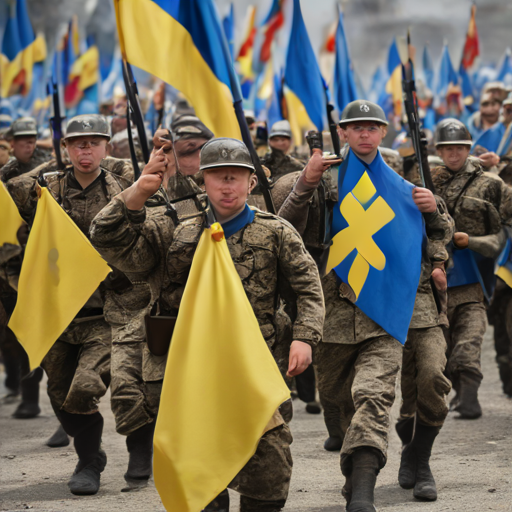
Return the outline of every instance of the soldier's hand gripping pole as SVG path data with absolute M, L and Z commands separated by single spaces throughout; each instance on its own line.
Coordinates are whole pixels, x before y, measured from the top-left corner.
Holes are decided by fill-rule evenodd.
M 402 59 L 402 79 L 403 99 L 411 138 L 414 150 L 418 161 L 419 171 L 423 186 L 435 193 L 435 189 L 430 172 L 426 148 L 426 144 L 422 141 L 421 125 L 418 112 L 414 75 L 414 69 L 412 60 L 409 52 L 410 46 L 410 35 L 408 32 L 407 41 L 407 50 L 400 52 L 401 58 L 405 53 L 407 57 Z

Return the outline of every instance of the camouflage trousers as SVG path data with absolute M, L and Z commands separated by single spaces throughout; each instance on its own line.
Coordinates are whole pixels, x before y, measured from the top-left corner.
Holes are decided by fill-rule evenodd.
M 388 435 L 390 426 L 390 411 L 395 399 L 395 389 L 397 376 L 402 362 L 402 345 L 390 336 L 381 336 L 355 344 L 319 343 L 315 353 L 320 399 L 323 407 L 326 423 L 336 421 L 343 444 L 341 451 L 341 468 L 344 473 L 351 467 L 351 454 L 359 447 L 373 447 L 381 453 L 381 468 L 385 465 L 387 458 Z
M 442 426 L 448 413 L 446 398 L 451 389 L 450 381 L 444 375 L 446 364 L 446 341 L 441 327 L 436 326 L 422 329 L 410 329 L 407 340 L 404 346 L 401 379 L 402 405 L 400 411 L 400 419 L 406 419 L 412 417 L 417 413 L 419 421 L 425 425 L 438 427 Z
M 448 347 L 447 354 L 448 359 L 447 372 L 455 389 L 458 390 L 459 377 L 462 372 L 470 374 L 480 382 L 483 377 L 481 370 L 481 349 L 487 323 L 485 306 L 483 301 L 462 303 L 455 306 L 450 304 L 450 289 L 449 291 L 448 316 L 450 326 L 446 334 L 446 338 Z
M 52 406 L 57 414 L 61 409 L 71 414 L 92 414 L 98 411 L 98 405 L 100 398 L 104 396 L 110 383 L 111 328 L 104 320 L 91 320 L 78 323 L 73 322 L 55 343 L 43 360 L 42 365 L 48 376 L 48 392 Z

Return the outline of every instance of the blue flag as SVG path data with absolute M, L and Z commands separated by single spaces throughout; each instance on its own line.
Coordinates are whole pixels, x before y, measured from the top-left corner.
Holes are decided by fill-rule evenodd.
M 435 91 L 436 94 L 440 100 L 444 100 L 447 94 L 448 88 L 450 84 L 458 85 L 458 76 L 451 61 L 447 45 L 444 45 L 438 71 L 437 81 Z
M 422 57 L 423 71 L 425 79 L 425 83 L 427 87 L 431 90 L 433 90 L 434 76 L 434 70 L 431 56 L 427 45 L 425 45 Z
M 344 28 L 342 11 L 340 9 L 339 14 L 339 19 L 335 39 L 335 53 L 334 88 L 334 95 L 337 109 L 342 112 L 346 105 L 354 100 L 358 99 L 357 89 L 347 44 Z
M 497 152 L 501 142 L 506 130 L 505 126 L 500 122 L 498 122 L 483 132 L 478 137 L 474 142 L 472 147 L 473 149 L 480 146 L 491 152 Z
M 424 228 L 422 216 L 412 199 L 413 186 L 398 175 L 385 163 L 379 152 L 373 162 L 369 165 L 360 160 L 351 149 L 339 169 L 338 202 L 334 210 L 332 225 L 333 244 L 330 249 L 327 271 L 333 268 L 339 279 L 350 285 L 356 296 L 355 305 L 398 341 L 405 343 L 414 308 L 415 299 L 420 277 Z
M 231 54 L 232 61 L 234 61 L 234 49 L 235 27 L 234 10 L 233 3 L 231 3 L 229 13 L 223 18 L 222 23 L 223 28 L 229 48 L 230 56 Z

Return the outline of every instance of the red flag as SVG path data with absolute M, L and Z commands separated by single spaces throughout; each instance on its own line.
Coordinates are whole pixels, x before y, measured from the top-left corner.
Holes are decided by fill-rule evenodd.
M 470 68 L 479 54 L 479 40 L 476 23 L 475 17 L 476 13 L 476 5 L 473 5 L 471 9 L 471 17 L 469 23 L 468 30 L 464 47 L 462 59 L 462 66 L 466 69 Z

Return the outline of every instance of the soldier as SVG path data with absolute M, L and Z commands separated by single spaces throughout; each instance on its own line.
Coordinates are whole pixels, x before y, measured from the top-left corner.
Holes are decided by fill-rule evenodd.
M 162 383 L 163 371 L 162 358 L 150 357 L 145 344 L 144 318 L 150 311 L 158 291 L 150 286 L 139 273 L 127 273 L 131 284 L 122 289 L 106 290 L 105 305 L 105 317 L 112 329 L 111 384 L 111 403 L 118 433 L 125 436 L 129 457 L 128 469 L 124 476 L 128 485 L 123 491 L 138 489 L 146 485 L 151 475 L 153 436 L 157 411 L 153 404 L 158 401 L 159 391 L 155 395 L 153 382 Z M 176 174 L 176 162 L 167 129 L 158 129 L 153 138 L 154 147 L 146 171 L 155 168 L 166 170 L 163 185 L 169 200 L 175 200 L 195 194 L 201 195 L 202 191 L 197 185 Z M 178 158 L 181 171 L 185 170 L 190 176 L 199 173 L 199 148 L 214 135 L 198 118 L 192 115 L 180 116 L 172 126 L 176 139 L 175 150 L 184 155 Z M 145 205 L 149 218 L 166 218 L 167 207 L 163 196 L 159 193 L 147 200 Z M 179 216 L 198 214 L 198 207 L 192 199 L 174 203 Z
M 323 313 L 323 300 L 316 266 L 308 254 L 294 229 L 277 217 L 248 207 L 245 200 L 256 182 L 252 179 L 254 168 L 248 151 L 242 142 L 231 139 L 215 139 L 205 145 L 201 152 L 201 169 L 204 174 L 206 190 L 218 221 L 223 225 L 229 249 L 270 350 L 274 349 L 277 296 L 287 295 L 290 288 L 296 296 L 297 316 L 293 328 L 293 341 L 290 351 L 288 372 L 292 377 L 302 372 L 311 363 L 311 347 L 317 343 L 321 336 Z M 171 225 L 169 218 L 150 223 L 144 222 L 145 213 L 144 202 L 160 186 L 162 170 L 145 170 L 140 180 L 117 198 L 95 219 L 91 233 L 95 245 L 108 260 L 126 272 L 136 270 L 144 260 L 143 270 L 151 275 L 161 262 L 167 267 L 170 284 L 163 289 L 159 302 L 160 313 L 167 316 L 176 312 L 196 247 L 204 227 L 203 218 L 197 218 L 181 223 L 172 235 L 172 228 L 166 228 L 161 224 Z M 275 512 L 281 510 L 286 501 L 291 473 L 290 431 L 277 411 L 274 425 L 265 435 L 255 455 L 229 486 L 241 493 L 241 508 L 243 512 L 262 511 Z M 225 493 L 205 510 L 229 510 Z
M 99 490 L 100 476 L 106 464 L 106 454 L 101 448 L 103 418 L 98 409 L 98 401 L 105 394 L 110 382 L 111 328 L 104 319 L 102 295 L 99 288 L 79 312 L 73 321 L 52 347 L 41 364 L 48 376 L 48 392 L 52 406 L 66 433 L 74 438 L 74 444 L 79 460 L 68 486 L 73 494 L 82 495 L 96 494 Z M 68 123 L 64 141 L 71 163 L 65 170 L 46 176 L 48 190 L 87 237 L 90 224 L 96 214 L 133 181 L 110 172 L 100 165 L 106 155 L 110 132 L 107 120 L 100 115 L 83 115 L 72 118 Z M 29 215 L 36 205 L 36 183 L 31 175 L 8 181 L 9 190 L 23 215 Z
M 0 133 L 0 170 L 2 169 L 5 164 L 9 161 L 10 155 L 10 144 L 6 138 L 4 133 Z
M 480 161 L 469 156 L 472 141 L 470 133 L 464 124 L 455 119 L 447 119 L 439 123 L 436 132 L 436 148 L 444 164 L 432 169 L 432 176 L 437 193 L 445 200 L 449 212 L 455 223 L 454 246 L 453 258 L 458 262 L 448 273 L 448 315 L 450 326 L 447 336 L 448 350 L 448 360 L 447 371 L 457 394 L 451 405 L 464 419 L 480 418 L 482 411 L 478 399 L 478 391 L 482 378 L 480 358 L 482 341 L 486 328 L 486 318 L 484 292 L 471 263 L 466 267 L 460 258 L 473 257 L 467 251 L 461 252 L 456 250 L 468 248 L 491 262 L 498 256 L 505 243 L 506 237 L 503 226 L 510 222 L 512 203 L 510 190 L 498 176 L 483 171 Z
M 270 170 L 272 181 L 275 182 L 282 176 L 293 172 L 302 170 L 305 167 L 303 163 L 288 154 L 292 143 L 292 134 L 290 124 L 287 120 L 275 122 L 272 127 L 269 136 L 269 143 L 270 151 L 261 158 L 261 163 Z
M 477 140 L 480 135 L 486 130 L 490 128 L 499 122 L 499 118 L 501 105 L 501 100 L 494 96 L 489 92 L 487 92 L 482 94 L 480 101 L 480 109 L 469 117 L 468 122 L 468 129 L 472 136 L 473 140 Z
M 346 480 L 343 492 L 348 504 L 347 512 L 374 512 L 374 491 L 377 475 L 386 462 L 391 405 L 394 401 L 396 380 L 402 361 L 402 349 L 401 344 L 369 318 L 353 303 L 355 296 L 348 285 L 337 281 L 332 270 L 322 281 L 326 306 L 326 315 L 323 338 L 315 353 L 318 375 L 318 385 L 330 436 L 342 440 L 341 455 L 341 468 Z M 317 211 L 309 208 L 317 188 L 326 187 L 324 172 L 331 163 L 316 153 L 301 173 L 288 183 L 288 194 L 276 191 L 282 197 L 287 195 L 279 210 L 279 214 L 296 226 L 306 240 L 316 240 L 317 248 L 325 250 L 327 245 L 322 237 L 325 232 L 325 209 L 332 211 L 335 203 L 333 185 L 320 195 L 326 198 Z M 349 104 L 343 111 L 340 126 L 352 152 L 368 164 L 380 156 L 378 147 L 386 133 L 387 121 L 383 111 L 378 105 L 360 99 Z M 413 192 L 413 198 L 419 210 L 434 217 L 439 215 L 433 193 L 417 186 Z
M 13 122 L 7 136 L 11 138 L 10 142 L 14 159 L 13 158 L 0 169 L 0 177 L 1 181 L 6 182 L 14 177 L 19 176 L 33 169 L 42 163 L 50 159 L 50 153 L 36 146 L 37 134 L 37 129 L 36 122 L 33 118 L 27 117 L 22 117 Z

